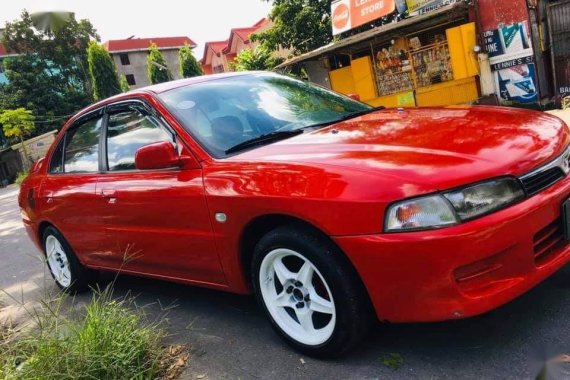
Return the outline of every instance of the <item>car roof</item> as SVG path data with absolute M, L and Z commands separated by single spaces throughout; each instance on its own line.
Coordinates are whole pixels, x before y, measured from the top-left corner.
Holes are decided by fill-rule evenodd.
M 75 120 L 84 115 L 103 106 L 107 105 L 111 103 L 130 99 L 142 95 L 151 93 L 158 94 L 174 89 L 191 85 L 219 80 L 232 77 L 247 76 L 263 74 L 263 73 L 268 74 L 271 72 L 257 71 L 247 71 L 243 72 L 234 72 L 206 75 L 176 80 L 144 87 L 119 94 L 113 96 L 92 104 L 77 112 L 66 122 L 68 123 Z
M 224 73 L 208 75 L 205 75 L 177 80 L 166 82 L 149 86 L 138 89 L 137 91 L 142 91 L 153 92 L 157 94 L 177 88 L 195 84 L 228 78 L 232 77 L 249 75 L 263 73 L 261 72 L 230 72 L 228 73 Z

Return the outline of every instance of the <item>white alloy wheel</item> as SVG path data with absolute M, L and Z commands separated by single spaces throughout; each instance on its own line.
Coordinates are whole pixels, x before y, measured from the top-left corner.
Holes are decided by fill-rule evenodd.
M 71 285 L 71 273 L 69 260 L 65 251 L 60 241 L 54 235 L 49 235 L 45 240 L 45 251 L 49 268 L 54 278 L 61 287 L 66 288 Z
M 283 248 L 278 248 L 269 252 L 263 259 L 259 271 L 259 283 L 262 299 L 272 318 L 284 333 L 299 343 L 310 346 L 316 346 L 327 342 L 333 334 L 336 323 L 336 312 L 334 300 L 330 289 L 324 278 L 314 264 L 301 254 L 292 250 Z

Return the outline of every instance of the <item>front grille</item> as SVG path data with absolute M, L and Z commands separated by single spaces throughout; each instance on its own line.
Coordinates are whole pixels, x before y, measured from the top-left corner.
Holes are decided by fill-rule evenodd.
M 551 255 L 562 247 L 567 243 L 563 235 L 561 219 L 558 219 L 535 234 L 533 241 L 534 249 L 534 258 L 537 265 L 544 263 Z
M 560 167 L 553 167 L 544 171 L 538 172 L 534 174 L 531 174 L 522 178 L 521 179 L 524 189 L 528 196 L 531 196 L 550 186 L 556 182 L 566 176 Z

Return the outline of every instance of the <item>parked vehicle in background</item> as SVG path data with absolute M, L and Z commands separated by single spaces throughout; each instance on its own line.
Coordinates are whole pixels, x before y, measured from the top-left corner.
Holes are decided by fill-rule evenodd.
M 425 322 L 463 318 L 487 312 L 522 294 L 570 261 L 568 210 L 570 138 L 567 126 L 559 119 L 542 113 L 493 107 L 462 107 L 380 110 L 316 86 L 272 73 L 239 73 L 194 78 L 157 85 L 107 99 L 80 112 L 64 126 L 45 159 L 37 163 L 21 188 L 19 201 L 28 235 L 46 255 L 49 268 L 58 286 L 66 291 L 84 291 L 99 270 L 115 271 L 202 286 L 243 294 L 254 292 L 277 333 L 298 350 L 314 356 L 337 356 L 357 345 L 375 319 L 393 322 Z

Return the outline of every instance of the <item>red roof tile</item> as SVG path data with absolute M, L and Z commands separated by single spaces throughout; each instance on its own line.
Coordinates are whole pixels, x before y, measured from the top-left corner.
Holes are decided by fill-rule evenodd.
M 110 52 L 116 52 L 148 49 L 151 43 L 155 43 L 159 49 L 176 48 L 183 46 L 187 43 L 192 47 L 197 46 L 190 38 L 183 36 L 181 37 L 168 37 L 146 38 L 136 38 L 120 40 L 111 40 L 107 41 L 102 45 Z
M 7 55 L 7 52 L 4 46 L 2 45 L 4 44 L 0 44 L 0 56 L 4 56 Z
M 267 18 L 262 18 L 262 19 L 258 21 L 258 22 L 253 25 L 253 27 L 258 28 L 262 26 L 267 22 Z
M 208 48 L 211 48 L 213 52 L 217 55 L 221 53 L 226 54 L 230 52 L 231 50 L 232 41 L 235 35 L 239 36 L 245 43 L 249 43 L 249 36 L 262 26 L 267 22 L 267 18 L 262 18 L 251 27 L 239 28 L 235 28 L 231 29 L 230 36 L 228 40 L 222 41 L 214 41 L 206 42 L 204 49 L 204 53 L 201 62 L 203 65 L 206 61 L 208 52 Z M 235 53 L 231 58 L 232 60 L 235 56 Z
M 222 51 L 228 44 L 228 40 L 224 40 L 226 41 L 214 41 L 206 42 L 204 49 L 204 51 L 202 61 L 204 63 L 206 62 L 207 54 L 210 47 L 216 55 L 219 55 Z

